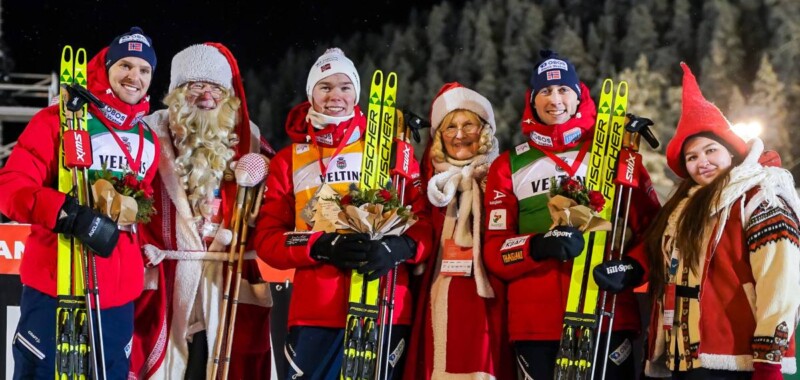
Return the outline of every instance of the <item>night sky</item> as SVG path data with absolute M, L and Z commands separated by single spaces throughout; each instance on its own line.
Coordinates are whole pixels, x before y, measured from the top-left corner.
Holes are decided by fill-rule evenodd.
M 261 66 L 277 62 L 288 47 L 317 50 L 319 44 L 327 44 L 337 36 L 345 37 L 357 30 L 365 31 L 378 31 L 383 23 L 402 23 L 407 20 L 412 8 L 430 7 L 431 1 L 414 0 L 396 1 L 383 0 L 365 1 L 321 1 L 292 0 L 280 2 L 256 0 L 246 1 L 201 0 L 193 1 L 68 1 L 0 0 L 2 8 L 2 37 L 15 63 L 14 72 L 47 73 L 56 70 L 59 64 L 61 48 L 66 44 L 85 47 L 90 57 L 110 42 L 113 37 L 128 31 L 131 26 L 138 25 L 151 37 L 158 56 L 158 62 L 150 94 L 159 98 L 165 93 L 169 78 L 169 65 L 173 55 L 190 44 L 212 41 L 220 42 L 229 47 L 238 61 L 242 72 L 254 65 Z

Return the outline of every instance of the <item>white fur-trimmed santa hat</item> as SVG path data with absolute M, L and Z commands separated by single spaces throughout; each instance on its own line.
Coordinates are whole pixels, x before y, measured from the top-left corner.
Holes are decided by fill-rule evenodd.
M 172 59 L 169 92 L 188 82 L 200 81 L 212 83 L 216 84 L 231 91 L 233 90 L 232 79 L 232 71 L 228 59 L 222 54 L 218 48 L 205 44 L 198 44 L 190 46 L 176 54 Z
M 490 102 L 485 97 L 473 90 L 467 88 L 456 82 L 451 82 L 444 85 L 439 91 L 432 105 L 431 112 L 431 136 L 433 137 L 438 129 L 441 122 L 448 113 L 458 109 L 462 109 L 474 112 L 476 114 L 489 124 L 493 133 L 496 131 L 495 119 L 493 109 Z
M 359 75 L 352 61 L 346 57 L 343 51 L 339 47 L 334 47 L 326 50 L 316 61 L 310 70 L 307 81 L 306 89 L 309 102 L 312 102 L 312 91 L 317 82 L 324 78 L 334 74 L 341 73 L 347 75 L 353 83 L 355 92 L 355 103 L 359 103 L 360 90 L 361 88 Z

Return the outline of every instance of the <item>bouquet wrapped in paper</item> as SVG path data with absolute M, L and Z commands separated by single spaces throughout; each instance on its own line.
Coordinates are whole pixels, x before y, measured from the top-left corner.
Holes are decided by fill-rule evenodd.
M 574 227 L 583 232 L 600 231 L 611 231 L 612 227 L 611 223 L 598 215 L 605 205 L 605 199 L 600 192 L 586 189 L 579 181 L 569 177 L 562 177 L 560 181 L 553 177 L 551 183 L 548 206 L 553 223 L 552 228 L 556 226 L 567 226 Z
M 333 232 L 337 230 L 350 230 L 354 232 L 369 234 L 372 240 L 378 240 L 385 236 L 400 236 L 418 220 L 417 216 L 411 211 L 410 206 L 405 206 L 400 203 L 396 191 L 390 187 L 361 191 L 352 185 L 347 195 L 340 196 L 331 190 L 322 189 L 316 207 L 313 230 L 318 231 Z
M 134 173 L 128 172 L 120 178 L 115 176 L 109 171 L 104 168 L 96 177 L 92 187 L 96 209 L 109 217 L 120 225 L 126 226 L 136 223 L 147 223 L 154 212 L 153 204 L 152 189 L 144 188 Z

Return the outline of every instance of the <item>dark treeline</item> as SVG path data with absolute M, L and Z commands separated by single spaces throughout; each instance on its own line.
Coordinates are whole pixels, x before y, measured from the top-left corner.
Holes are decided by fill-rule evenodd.
M 800 123 L 800 107 L 791 107 L 800 100 L 800 3 L 795 0 L 550 0 L 472 0 L 455 6 L 445 1 L 428 9 L 412 11 L 404 25 L 385 25 L 380 33 L 360 33 L 319 44 L 316 51 L 289 49 L 269 67 L 248 70 L 246 84 L 253 118 L 273 144 L 279 147 L 289 143 L 282 126 L 291 106 L 305 99 L 304 87 L 310 64 L 329 46 L 340 46 L 361 70 L 362 88 L 361 105 L 365 106 L 371 75 L 376 67 L 399 74 L 398 105 L 428 116 L 431 101 L 443 82 L 457 81 L 482 93 L 492 102 L 497 116 L 498 137 L 504 150 L 523 139 L 519 127 L 525 92 L 531 70 L 541 48 L 551 48 L 573 61 L 582 79 L 596 95 L 603 78 L 626 79 L 630 87 L 629 111 L 654 119 L 663 148 L 673 132 L 680 113 L 680 61 L 687 62 L 699 78 L 704 93 L 734 122 L 756 119 L 763 123 L 765 131 L 761 135 L 768 147 L 779 151 L 788 165 L 799 152 L 792 149 L 800 136 L 789 134 L 789 127 Z

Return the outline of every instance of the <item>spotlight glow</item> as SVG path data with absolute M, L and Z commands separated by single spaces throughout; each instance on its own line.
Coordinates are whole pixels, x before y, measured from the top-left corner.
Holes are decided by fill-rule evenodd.
M 753 121 L 735 123 L 732 127 L 732 130 L 739 136 L 746 141 L 759 136 L 763 130 L 763 127 L 760 121 L 755 120 L 751 120 Z

